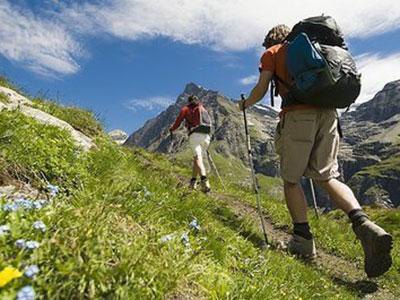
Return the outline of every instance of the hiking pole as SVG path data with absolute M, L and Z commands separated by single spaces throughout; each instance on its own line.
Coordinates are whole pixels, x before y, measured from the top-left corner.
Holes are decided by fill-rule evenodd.
M 171 153 L 172 153 L 173 147 L 173 134 L 174 133 L 170 132 L 170 143 L 168 152 Z
M 249 162 L 253 184 L 254 191 L 256 195 L 256 196 L 258 211 L 261 222 L 262 229 L 266 244 L 268 244 L 268 240 L 264 222 L 261 209 L 259 193 L 258 182 L 255 173 L 253 162 L 252 152 L 251 148 L 249 131 L 248 130 L 248 126 L 246 112 L 246 110 L 243 106 L 243 112 L 245 131 L 246 141 L 248 154 Z M 241 93 L 241 99 L 245 101 L 245 96 Z
M 309 183 L 310 183 L 311 190 L 313 201 L 314 211 L 317 219 L 319 219 L 319 216 L 317 208 L 317 204 L 315 192 L 314 188 L 313 181 L 310 177 L 309 179 Z
M 172 162 L 175 163 L 175 154 L 173 153 L 174 141 L 174 137 L 172 132 L 170 132 L 170 144 L 168 152 L 171 154 L 172 158 Z
M 222 179 L 216 166 L 207 148 L 206 152 L 208 159 L 213 169 L 214 169 L 217 176 L 224 190 L 226 190 L 225 186 Z

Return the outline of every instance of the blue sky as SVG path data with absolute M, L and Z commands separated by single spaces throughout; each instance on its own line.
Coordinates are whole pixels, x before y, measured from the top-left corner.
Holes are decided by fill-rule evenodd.
M 0 73 L 4 74 L 20 85 L 31 95 L 44 94 L 66 104 L 72 104 L 92 109 L 104 122 L 108 130 L 120 128 L 130 133 L 141 126 L 146 120 L 158 114 L 182 92 L 186 83 L 193 82 L 235 98 L 243 92 L 248 93 L 256 77 L 259 57 L 263 50 L 260 46 L 267 28 L 282 22 L 292 25 L 299 19 L 324 12 L 336 18 L 346 34 L 352 52 L 357 58 L 358 65 L 363 75 L 363 89 L 360 101 L 368 100 L 388 81 L 400 78 L 400 8 L 396 1 L 347 1 L 307 1 L 309 7 L 294 5 L 292 1 L 282 0 L 280 18 L 263 15 L 262 8 L 276 2 L 256 0 L 251 1 L 237 0 L 228 1 L 178 0 L 159 1 L 151 0 L 46 1 L 0 0 Z

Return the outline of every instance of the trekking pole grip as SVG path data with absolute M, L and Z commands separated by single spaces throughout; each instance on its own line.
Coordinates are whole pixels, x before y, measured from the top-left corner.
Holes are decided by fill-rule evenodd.
M 243 105 L 243 115 L 244 119 L 245 129 L 246 138 L 249 139 L 247 138 L 249 134 L 248 131 L 247 118 L 246 113 L 246 109 Z M 241 100 L 245 100 L 245 95 L 243 94 L 241 94 Z

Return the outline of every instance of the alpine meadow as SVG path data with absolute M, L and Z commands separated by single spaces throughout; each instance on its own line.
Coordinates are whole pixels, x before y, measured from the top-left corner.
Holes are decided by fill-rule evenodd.
M 304 3 L 261 1 L 118 0 L 48 1 L 0 1 L 0 215 L 0 300 L 71 299 L 225 299 L 295 300 L 322 299 L 400 299 L 400 48 L 400 9 L 397 1 L 308 1 Z

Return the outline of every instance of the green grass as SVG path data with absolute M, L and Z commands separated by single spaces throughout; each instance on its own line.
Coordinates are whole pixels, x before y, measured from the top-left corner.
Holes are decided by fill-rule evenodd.
M 8 98 L 5 94 L 1 93 L 0 94 L 0 102 L 7 104 L 9 103 L 9 99 Z
M 67 187 L 72 186 L 80 186 L 81 178 L 85 176 L 85 170 L 81 165 L 77 159 L 80 156 L 81 150 L 75 146 L 73 141 L 67 132 L 51 126 L 44 126 L 32 119 L 26 117 L 18 111 L 12 112 L 0 112 L 0 155 L 3 161 L 1 165 L 0 173 L 9 175 L 24 181 L 29 181 L 38 184 L 44 180 Z
M 76 298 L 156 299 L 189 297 L 219 299 L 352 299 L 356 297 L 355 292 L 338 285 L 325 275 L 311 267 L 283 253 L 275 251 L 260 251 L 244 233 L 254 231 L 248 223 L 237 220 L 228 209 L 211 198 L 199 193 L 191 193 L 181 186 L 173 171 L 180 170 L 160 155 L 153 155 L 140 150 L 127 150 L 103 139 L 97 139 L 97 149 L 84 154 L 76 150 L 61 130 L 40 124 L 16 113 L 2 113 L 0 127 L 1 137 L 7 141 L 6 146 L 2 146 L 1 158 L 5 165 L 14 164 L 24 166 L 24 178 L 35 183 L 35 173 L 41 172 L 62 186 L 64 192 L 53 201 L 52 205 L 41 211 L 7 213 L 0 211 L 0 220 L 11 226 L 11 235 L 0 238 L 0 269 L 9 265 L 22 269 L 31 262 L 39 265 L 41 271 L 34 281 L 24 278 L 16 279 L 0 291 L 1 299 L 13 299 L 19 288 L 27 284 L 32 284 L 40 298 Z M 41 247 L 31 253 L 17 250 L 13 244 L 17 238 L 35 239 L 41 242 Z M 31 228 L 32 222 L 40 218 L 49 227 L 46 233 L 37 233 Z M 187 224 L 195 217 L 201 225 L 200 233 L 191 230 Z M 186 247 L 179 238 L 186 232 L 190 235 L 190 247 Z M 160 239 L 168 234 L 175 234 L 176 238 L 164 244 Z M 79 170 L 79 181 L 71 170 Z M 23 137 L 27 137 L 30 144 L 23 144 Z M 51 158 L 58 156 L 63 163 Z M 10 127 L 10 120 L 14 120 L 15 125 Z M 36 130 L 41 127 L 40 135 Z
M 1 75 L 0 76 L 0 86 L 6 87 L 16 91 L 19 93 L 22 93 L 22 91 L 21 87 L 20 87 L 5 76 Z
M 76 107 L 70 107 L 64 106 L 54 101 L 45 100 L 40 98 L 33 99 L 34 107 L 46 112 L 60 119 L 65 121 L 77 130 L 81 132 L 90 137 L 95 137 L 103 134 L 102 125 L 100 121 L 95 116 L 93 112 L 89 111 Z
M 386 176 L 387 171 L 396 170 L 400 171 L 400 157 L 396 156 L 392 156 L 394 157 L 389 158 L 371 166 L 369 166 L 365 168 L 356 174 L 357 175 L 366 175 L 373 176 L 382 177 Z

